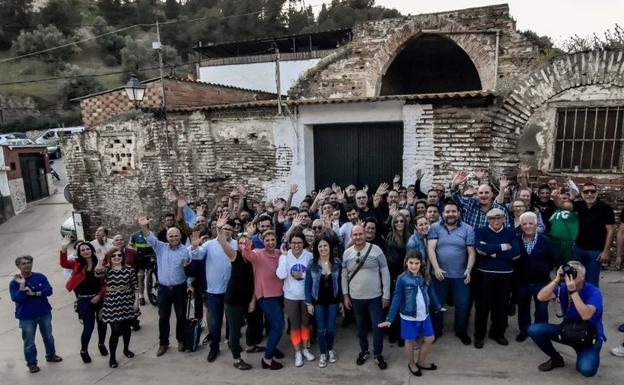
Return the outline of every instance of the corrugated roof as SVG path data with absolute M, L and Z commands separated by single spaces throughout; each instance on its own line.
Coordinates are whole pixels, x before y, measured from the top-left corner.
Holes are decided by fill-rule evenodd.
M 202 86 L 206 86 L 232 89 L 250 92 L 278 96 L 274 93 L 260 90 L 221 84 L 206 82 L 195 80 L 186 79 L 168 75 L 163 77 L 166 79 L 196 84 Z M 118 87 L 103 91 L 82 96 L 75 98 L 69 100 L 71 101 L 78 101 L 100 95 L 124 89 L 124 86 Z M 142 84 L 145 84 L 160 80 L 160 76 L 155 78 L 153 78 L 141 81 Z
M 478 91 L 464 91 L 439 93 L 401 95 L 391 95 L 371 97 L 333 98 L 318 98 L 306 99 L 286 100 L 282 101 L 283 104 L 292 105 L 338 104 L 347 103 L 355 103 L 385 101 L 398 100 L 435 100 L 463 98 L 465 99 L 482 97 L 495 96 L 494 90 L 480 90 Z M 278 100 L 269 100 L 267 101 L 259 101 L 213 105 L 194 107 L 180 107 L 167 109 L 168 111 L 177 112 L 187 112 L 205 110 L 217 110 L 277 106 Z

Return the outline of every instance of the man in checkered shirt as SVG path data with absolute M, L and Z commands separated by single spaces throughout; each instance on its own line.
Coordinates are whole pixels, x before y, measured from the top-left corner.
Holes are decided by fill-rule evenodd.
M 451 183 L 451 195 L 453 199 L 459 206 L 461 211 L 462 221 L 476 229 L 488 225 L 486 215 L 489 210 L 496 208 L 503 210 L 505 214 L 505 227 L 509 227 L 513 228 L 513 224 L 507 208 L 504 204 L 504 195 L 509 183 L 505 175 L 501 176 L 500 180 L 499 193 L 494 201 L 492 187 L 488 184 L 481 184 L 478 188 L 477 193 L 477 197 L 467 197 L 463 196 L 458 186 L 467 180 L 468 174 L 466 171 L 460 171 L 454 177 Z

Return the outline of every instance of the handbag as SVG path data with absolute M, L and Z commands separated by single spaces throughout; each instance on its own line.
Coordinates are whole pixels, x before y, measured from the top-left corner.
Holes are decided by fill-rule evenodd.
M 577 348 L 588 348 L 594 345 L 598 337 L 598 333 L 594 324 L 587 320 L 577 319 L 565 319 L 565 316 L 569 309 L 569 302 L 572 301 L 568 292 L 567 298 L 568 297 L 563 309 L 564 319 L 561 324 L 560 324 L 557 332 L 553 339 L 556 342 Z

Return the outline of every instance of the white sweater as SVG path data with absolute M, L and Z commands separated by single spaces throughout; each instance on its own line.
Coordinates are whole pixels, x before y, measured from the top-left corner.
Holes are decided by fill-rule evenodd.
M 309 264 L 313 257 L 311 252 L 304 250 L 298 259 L 293 255 L 290 249 L 286 255 L 281 255 L 276 273 L 277 277 L 284 280 L 283 290 L 284 292 L 284 298 L 291 300 L 304 300 L 305 296 L 304 292 L 305 286 L 304 282 L 305 272 Z M 303 274 L 301 279 L 294 278 L 291 273 L 293 271 L 301 271 Z

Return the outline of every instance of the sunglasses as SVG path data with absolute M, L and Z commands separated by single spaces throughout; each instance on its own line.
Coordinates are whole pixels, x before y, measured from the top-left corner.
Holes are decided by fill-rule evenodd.
M 596 190 L 583 190 L 582 193 L 585 194 L 594 194 L 598 191 Z
M 361 256 L 360 252 L 357 252 L 356 257 L 356 264 L 359 264 L 361 260 L 360 256 L 361 258 Z
M 324 228 L 321 226 L 312 226 L 312 229 L 315 230 L 320 230 Z
M 123 257 L 123 254 L 119 253 L 116 253 L 112 254 L 112 257 Z
M 402 220 L 398 220 L 394 222 L 397 223 L 403 223 L 401 224 L 406 223 Z

